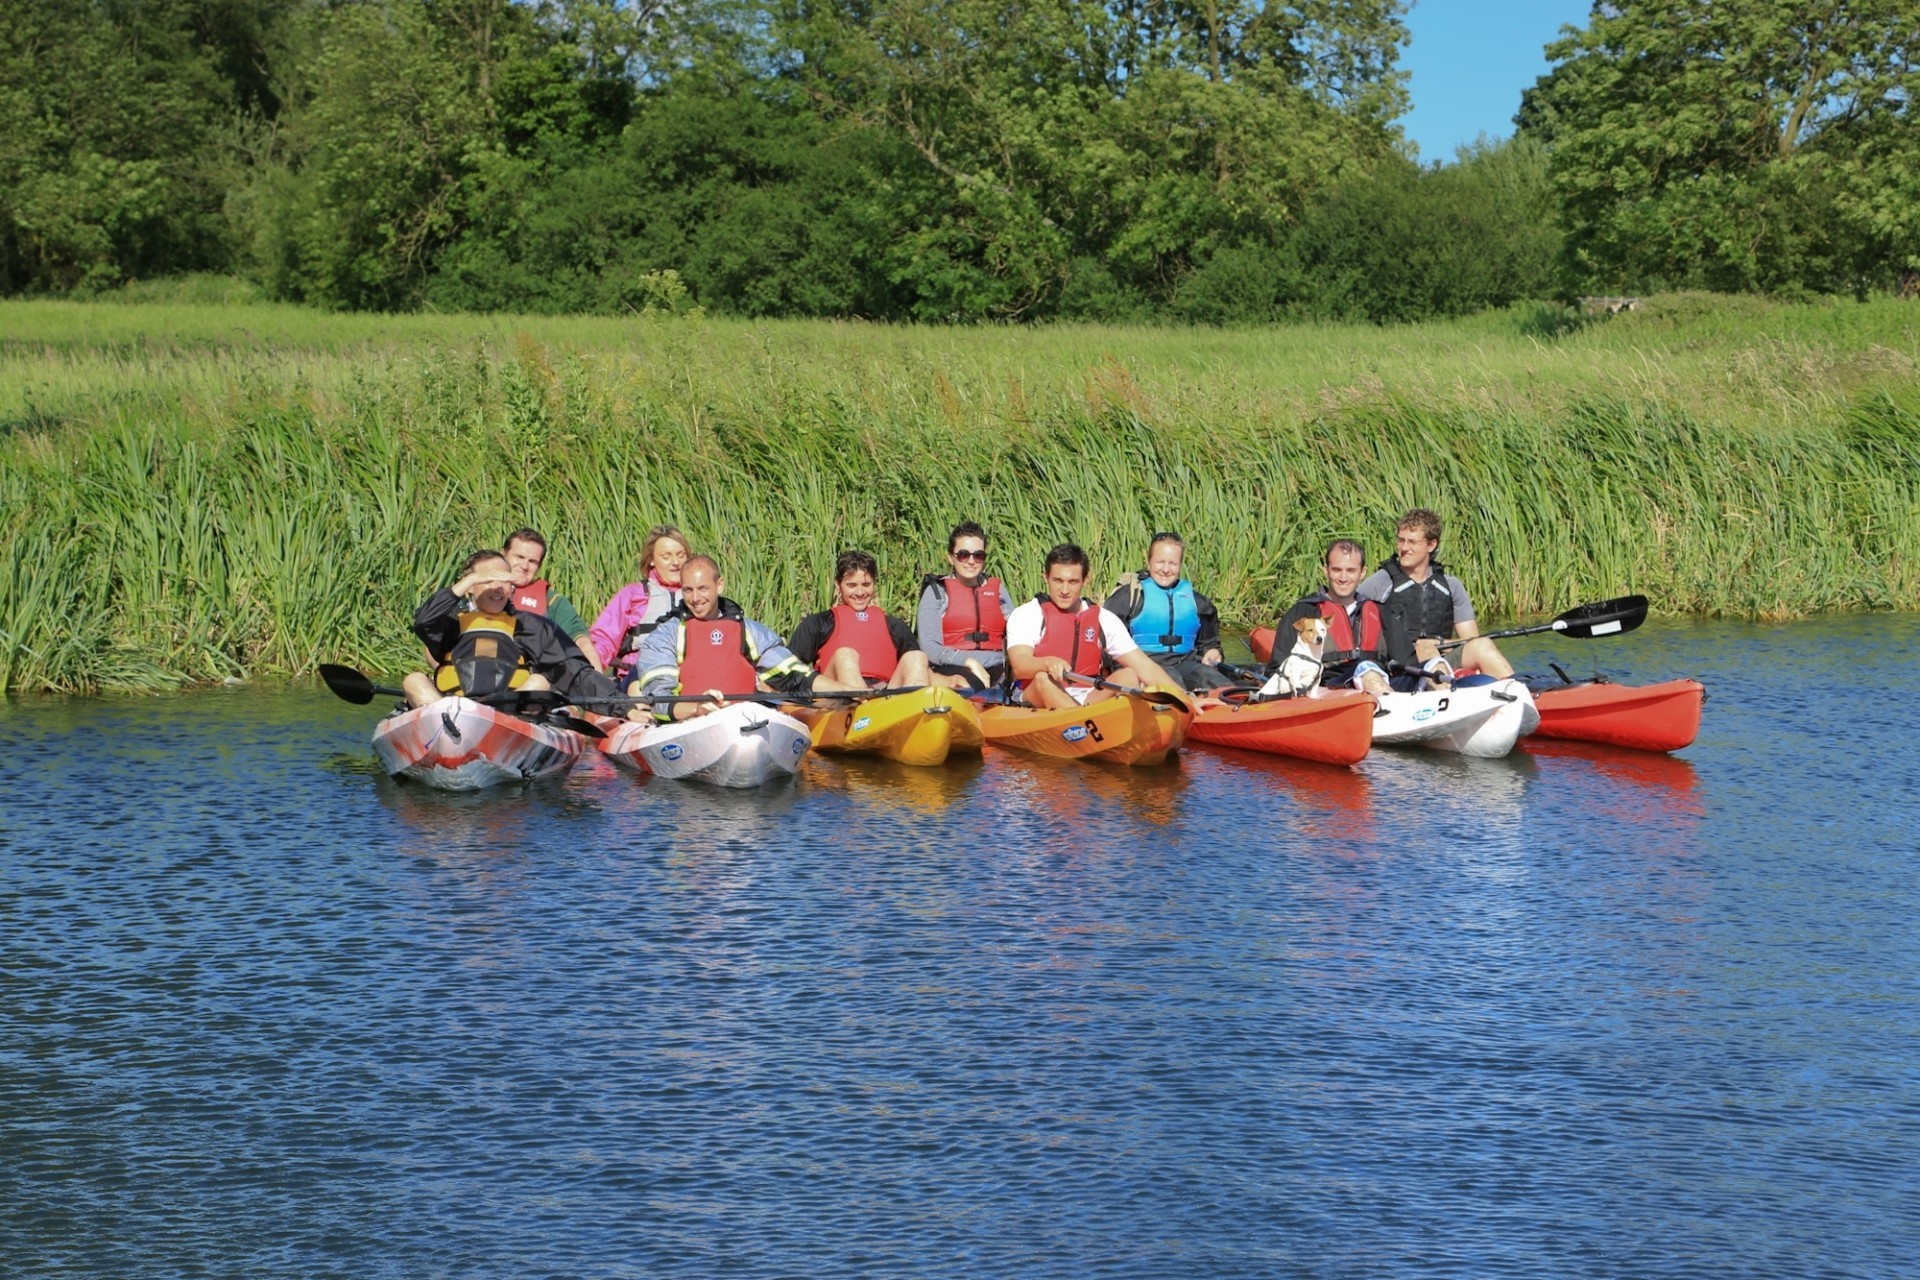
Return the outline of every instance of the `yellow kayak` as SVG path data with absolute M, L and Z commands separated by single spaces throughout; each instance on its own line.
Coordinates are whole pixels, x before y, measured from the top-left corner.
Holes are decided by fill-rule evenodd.
M 870 752 L 900 763 L 919 766 L 940 766 L 952 751 L 979 751 L 984 741 L 979 711 L 972 702 L 949 688 L 929 687 L 908 692 L 869 698 L 841 710 L 814 710 L 801 715 L 810 722 L 813 749 L 823 752 Z
M 1190 703 L 1178 706 L 1132 693 L 1067 709 L 1040 709 L 1025 707 L 990 707 L 981 714 L 981 724 L 987 740 L 997 746 L 1021 749 L 1055 757 L 1087 759 L 1130 765 L 1157 766 L 1182 745 L 1193 716 Z

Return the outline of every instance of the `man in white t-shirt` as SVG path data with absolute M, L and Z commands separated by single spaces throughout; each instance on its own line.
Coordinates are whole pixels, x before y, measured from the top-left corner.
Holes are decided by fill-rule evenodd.
M 1131 677 L 1112 681 L 1132 687 L 1174 686 L 1170 676 L 1135 643 L 1123 621 L 1080 595 L 1091 566 L 1084 550 L 1071 543 L 1055 546 L 1045 558 L 1046 595 L 1019 605 L 1006 620 L 1007 668 L 1018 683 L 1015 700 L 1039 708 L 1062 708 L 1116 696 L 1112 690 L 1094 688 L 1086 681 L 1103 676 L 1112 665 L 1125 669 Z

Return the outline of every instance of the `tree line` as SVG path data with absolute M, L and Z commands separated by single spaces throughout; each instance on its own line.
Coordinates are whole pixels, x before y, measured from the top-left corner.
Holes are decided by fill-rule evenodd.
M 617 312 L 694 305 L 725 314 L 949 321 L 1065 319 L 1221 323 L 1317 318 L 1398 321 L 1469 312 L 1528 298 L 1680 288 L 1829 295 L 1911 287 L 1920 263 L 1920 155 L 1912 0 L 1607 0 L 1548 49 L 1553 69 L 1525 94 L 1513 139 L 1469 147 L 1448 165 L 1416 164 L 1393 122 L 1406 110 L 1404 0 L 184 0 L 15 0 L 0 9 L 0 294 L 87 293 L 187 271 L 244 276 L 273 297 L 337 308 Z

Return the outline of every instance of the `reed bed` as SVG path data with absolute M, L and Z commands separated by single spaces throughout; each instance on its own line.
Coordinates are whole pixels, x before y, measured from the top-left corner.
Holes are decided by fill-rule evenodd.
M 1898 304 L 1789 308 L 1684 298 L 1623 323 L 1553 328 L 1529 312 L 1403 330 L 899 329 L 848 325 L 321 315 L 282 307 L 202 308 L 0 304 L 0 689 L 144 689 L 347 661 L 392 674 L 416 660 L 410 611 L 471 550 L 526 522 L 549 532 L 551 577 L 589 616 L 625 580 L 645 527 L 669 519 L 722 561 L 729 594 L 778 627 L 825 603 L 834 553 L 862 545 L 881 560 L 883 603 L 909 611 L 919 574 L 942 567 L 945 531 L 967 516 L 988 525 L 993 565 L 1019 594 L 1037 589 L 1044 549 L 1066 538 L 1087 546 L 1100 587 L 1140 564 L 1150 531 L 1175 528 L 1188 538 L 1191 573 L 1234 623 L 1262 623 L 1314 581 L 1318 549 L 1330 535 L 1358 535 L 1378 560 L 1406 506 L 1433 505 L 1449 522 L 1442 550 L 1490 616 L 1538 616 L 1593 597 L 1643 590 L 1662 612 L 1760 617 L 1920 605 L 1920 397 L 1913 392 L 1920 312 Z

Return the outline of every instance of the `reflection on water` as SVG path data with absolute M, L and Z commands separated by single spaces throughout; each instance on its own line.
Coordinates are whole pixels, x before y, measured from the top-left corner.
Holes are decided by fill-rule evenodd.
M 1897 1276 L 1911 1271 L 1920 1162 L 1919 754 L 1909 751 L 1906 701 L 1920 619 L 1874 618 L 1774 627 L 1651 625 L 1604 652 L 1616 679 L 1705 674 L 1714 691 L 1700 743 L 1676 759 L 1547 742 L 1500 762 L 1382 752 L 1347 770 L 1201 748 L 1155 770 L 1089 766 L 994 750 L 934 772 L 853 757 L 810 759 L 794 783 L 749 794 L 634 777 L 591 753 L 567 780 L 458 796 L 388 781 L 369 763 L 372 714 L 308 689 L 221 690 L 130 701 L 23 701 L 0 710 L 0 1220 L 0 1272 L 41 1277 L 1108 1275 L 1112 1276 Z M 1568 649 L 1515 642 L 1523 666 Z

